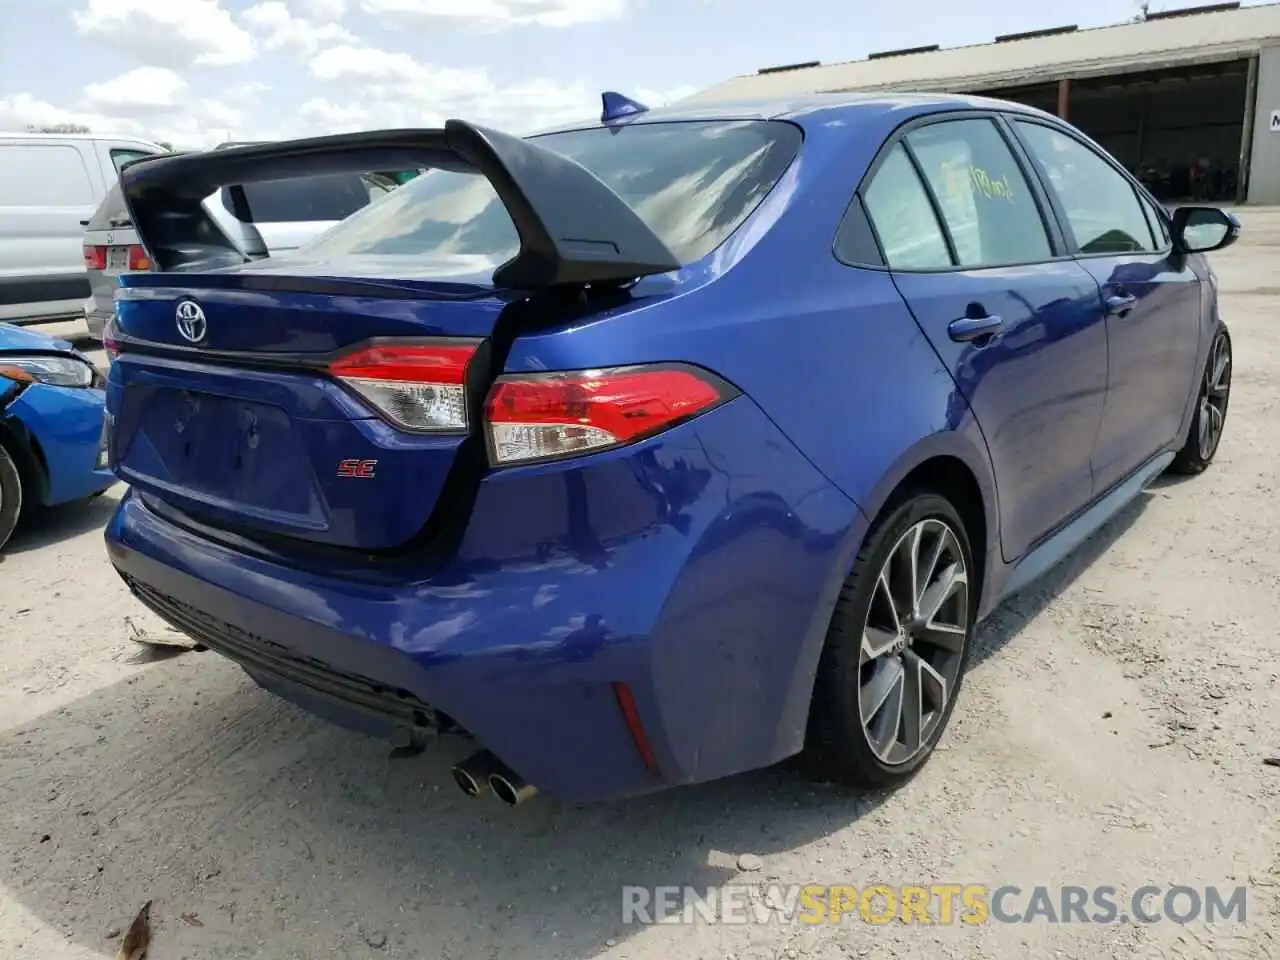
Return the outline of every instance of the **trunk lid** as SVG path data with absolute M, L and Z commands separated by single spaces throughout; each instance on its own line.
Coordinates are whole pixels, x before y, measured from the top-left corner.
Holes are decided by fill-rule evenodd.
M 113 417 L 111 461 L 121 479 L 201 521 L 222 527 L 369 551 L 392 549 L 410 539 L 425 526 L 468 433 L 407 433 L 327 367 L 363 343 L 422 343 L 474 345 L 491 333 L 503 304 L 490 289 L 399 279 L 393 285 L 368 278 L 319 276 L 315 265 L 263 261 L 233 272 L 182 275 L 179 290 L 172 275 L 141 274 L 126 276 L 112 332 L 121 349 L 111 368 L 108 405 Z M 197 346 L 179 329 L 180 304 L 197 304 L 205 326 Z
M 154 158 L 131 164 L 121 173 L 121 187 L 133 225 L 157 271 L 121 274 L 108 347 L 115 355 L 108 384 L 109 462 L 122 480 L 204 524 L 363 551 L 395 550 L 427 528 L 450 478 L 465 486 L 473 474 L 455 469 L 464 456 L 481 471 L 485 455 L 478 418 L 489 376 L 489 340 L 508 304 L 525 306 L 536 292 L 627 286 L 637 278 L 678 270 L 682 263 L 633 208 L 587 168 L 543 145 L 453 119 L 438 129 L 373 131 Z M 377 170 L 429 167 L 441 170 L 373 203 L 358 190 L 347 194 L 359 212 L 332 211 L 330 189 L 282 211 L 276 201 L 298 193 L 278 186 Z M 312 221 L 334 216 L 342 221 L 295 253 L 255 260 L 243 237 L 258 224 Z M 440 507 L 448 523 L 459 512 L 451 500 Z

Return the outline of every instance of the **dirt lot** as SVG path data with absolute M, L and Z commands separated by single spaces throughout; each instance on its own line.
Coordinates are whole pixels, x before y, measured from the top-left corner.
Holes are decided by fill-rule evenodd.
M 55 960 L 112 955 L 117 932 L 147 899 L 155 899 L 154 959 L 387 957 L 834 958 L 1272 958 L 1280 956 L 1280 770 L 1261 761 L 1280 752 L 1280 694 L 1275 611 L 1280 583 L 1280 505 L 1276 497 L 1280 406 L 1280 211 L 1244 211 L 1247 239 L 1216 259 L 1237 357 L 1227 435 L 1216 466 L 1202 478 L 1152 489 L 1035 591 L 998 612 L 982 631 L 980 651 L 942 750 L 910 786 L 890 797 L 853 797 L 780 769 L 612 806 L 575 809 L 542 798 L 512 812 L 492 798 L 468 802 L 448 779 L 453 746 L 412 761 L 390 761 L 381 744 L 325 727 L 252 687 L 237 669 L 206 652 L 149 662 L 126 638 L 124 619 L 140 612 L 107 567 L 99 537 L 112 499 L 62 511 L 50 526 L 21 536 L 0 566 L 0 817 L 0 956 Z M 625 926 L 621 914 L 623 884 L 699 886 L 776 883 L 1109 884 L 1126 893 L 1144 884 L 1249 885 L 1246 924 L 887 926 Z M 741 854 L 759 855 L 763 869 L 739 872 Z

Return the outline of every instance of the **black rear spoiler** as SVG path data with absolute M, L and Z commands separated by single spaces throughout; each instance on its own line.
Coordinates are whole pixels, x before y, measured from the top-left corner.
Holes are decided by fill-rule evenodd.
M 152 157 L 129 165 L 120 175 L 124 196 L 140 238 L 155 263 L 166 270 L 181 266 L 182 257 L 168 252 L 191 247 L 199 233 L 213 225 L 199 202 L 224 186 L 327 174 L 406 168 L 433 168 L 480 174 L 491 183 L 516 227 L 520 240 L 519 252 L 495 271 L 494 284 L 510 288 L 534 288 L 587 283 L 618 283 L 677 269 L 682 265 L 665 244 L 617 194 L 583 166 L 535 142 L 457 120 L 448 120 L 442 129 L 384 130 L 224 148 L 204 152 Z

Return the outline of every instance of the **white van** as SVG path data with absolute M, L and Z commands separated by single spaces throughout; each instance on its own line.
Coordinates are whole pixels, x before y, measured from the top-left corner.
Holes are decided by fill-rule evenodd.
M 120 165 L 140 157 L 166 152 L 160 145 L 140 139 L 94 135 L 0 133 L 0 322 L 37 323 L 83 317 L 83 305 L 90 292 L 82 244 L 86 225 L 109 190 L 116 183 Z

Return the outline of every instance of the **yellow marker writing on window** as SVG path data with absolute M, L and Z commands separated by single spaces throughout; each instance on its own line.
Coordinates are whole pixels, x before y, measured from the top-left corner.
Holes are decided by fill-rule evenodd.
M 992 177 L 981 167 L 969 166 L 969 172 L 970 180 L 974 191 L 980 193 L 990 199 L 1003 199 L 1013 204 L 1015 200 L 1011 186 L 1006 174 L 997 179 Z

